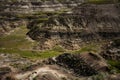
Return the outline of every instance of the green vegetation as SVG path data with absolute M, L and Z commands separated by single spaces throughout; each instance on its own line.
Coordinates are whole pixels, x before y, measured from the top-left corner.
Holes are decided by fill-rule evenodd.
M 97 75 L 91 77 L 92 79 L 93 80 L 107 80 L 105 79 L 109 76 L 108 75 L 107 73 L 100 72 L 102 73 L 100 73 Z
M 51 12 L 53 11 L 40 11 L 39 13 L 39 11 L 33 14 L 33 15 L 37 16 L 35 15 L 39 16 L 37 15 L 42 16 L 50 16 L 54 15 L 52 16 L 59 15 L 66 12 L 71 11 L 71 9 L 63 8 L 59 10 L 58 10 Z
M 112 3 L 116 3 L 120 2 L 120 0 L 88 0 L 88 3 L 101 4 L 107 4 Z
M 27 38 L 26 34 L 28 31 L 28 29 L 24 26 L 20 26 L 22 27 L 17 28 L 12 32 L 9 34 L 2 37 L 0 37 L 0 53 L 12 54 L 16 54 L 22 57 L 31 58 L 31 59 L 42 58 L 40 59 L 44 58 L 48 58 L 50 57 L 57 56 L 62 50 L 62 49 L 58 47 L 56 47 L 52 50 L 42 51 L 34 51 L 32 50 L 33 46 L 37 44 L 37 42 L 33 42 L 27 39 L 25 38 Z
M 110 64 L 110 69 L 112 73 L 120 73 L 120 62 L 119 61 L 109 60 L 108 61 L 109 66 Z
M 12 49 L 0 49 L 0 53 L 10 54 L 14 54 L 19 56 L 22 57 L 32 59 L 38 59 L 38 58 L 42 59 L 56 56 L 60 54 L 60 52 L 51 50 L 43 51 L 36 51 L 26 50 Z
M 84 45 L 86 46 L 81 47 L 81 49 L 79 50 L 73 51 L 73 53 L 78 53 L 91 52 L 95 52 L 96 53 L 100 51 L 102 49 L 100 49 L 102 44 L 104 43 L 100 42 L 98 43 L 91 43 Z
M 44 51 L 33 50 L 32 48 L 37 44 L 37 42 L 33 42 L 28 39 L 25 38 L 27 37 L 26 34 L 28 31 L 28 30 L 25 26 L 21 26 L 21 27 L 15 29 L 14 31 L 7 35 L 0 38 L 0 53 L 12 54 L 19 55 L 19 57 L 23 57 L 32 59 L 36 59 L 41 58 L 39 59 L 47 58 L 59 55 L 61 53 L 68 52 L 72 53 L 76 53 L 91 52 L 96 52 L 100 51 L 100 45 L 103 43 L 101 42 L 97 43 L 91 42 L 93 43 L 89 43 L 82 47 L 81 48 L 80 50 L 74 51 L 67 51 L 61 47 L 59 46 L 55 46 L 53 49 Z
M 17 28 L 12 32 L 7 35 L 6 35 L 2 37 L 0 37 L 0 48 L 10 48 L 15 49 L 13 48 L 22 49 L 31 49 L 34 44 L 37 44 L 34 42 L 32 42 L 28 40 L 26 34 L 28 31 L 28 29 L 24 26 L 20 26 L 22 27 Z

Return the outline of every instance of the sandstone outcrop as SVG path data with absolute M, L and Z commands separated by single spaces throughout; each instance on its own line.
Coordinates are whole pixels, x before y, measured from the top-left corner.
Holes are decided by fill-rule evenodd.
M 33 20 L 29 23 L 28 27 L 30 30 L 28 33 L 28 34 L 31 38 L 40 42 L 38 49 L 50 49 L 55 46 L 58 45 L 59 45 L 66 49 L 76 49 L 80 48 L 80 46 L 81 42 L 94 41 L 105 40 L 109 39 L 116 38 L 120 37 L 120 17 L 120 13 L 119 8 L 120 8 L 119 4 L 103 4 L 99 5 L 93 4 L 84 4 L 80 5 L 75 8 L 73 8 L 72 13 L 68 13 L 54 14 L 46 14 L 44 17 L 44 18 L 39 17 Z
M 75 1 L 67 0 L 68 1 L 64 0 L 5 0 L 7 1 L 1 0 L 0 2 L 1 6 L 0 10 L 4 11 L 5 12 L 22 13 L 22 14 L 25 13 L 34 13 L 40 11 L 54 11 L 64 9 L 69 9 L 78 5 L 84 2 L 84 0 L 73 0 Z

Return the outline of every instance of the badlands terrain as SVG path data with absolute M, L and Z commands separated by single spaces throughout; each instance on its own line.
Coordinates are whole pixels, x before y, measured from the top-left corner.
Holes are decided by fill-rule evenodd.
M 0 0 L 0 80 L 120 80 L 120 0 Z

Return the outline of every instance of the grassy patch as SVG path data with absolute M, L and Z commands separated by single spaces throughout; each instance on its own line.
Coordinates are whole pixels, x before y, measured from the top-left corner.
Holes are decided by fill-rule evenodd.
M 39 59 L 37 58 L 42 59 L 56 56 L 60 54 L 60 52 L 51 50 L 45 51 L 34 51 L 26 50 L 12 49 L 0 49 L 0 53 L 11 54 L 16 54 L 20 56 L 21 57 L 32 59 Z
M 17 28 L 12 32 L 8 35 L 1 37 L 0 38 L 0 48 L 12 48 L 25 49 L 30 49 L 35 43 L 32 42 L 28 40 L 27 39 L 26 33 L 28 32 L 27 28 L 24 26 L 19 27 L 21 28 Z
M 102 43 L 100 41 L 101 44 L 94 43 L 86 44 L 85 46 L 81 47 L 81 49 L 74 51 L 72 52 L 74 53 L 78 53 L 91 52 L 95 52 L 96 53 L 100 51 L 100 48 Z
M 27 38 L 26 34 L 28 31 L 28 29 L 24 26 L 19 27 L 21 28 L 16 29 L 8 35 L 6 35 L 2 37 L 0 37 L 0 53 L 11 54 L 16 54 L 20 56 L 21 57 L 29 58 L 32 59 L 36 59 L 41 58 L 39 59 L 47 58 L 59 55 L 60 52 L 63 51 L 60 47 L 56 47 L 52 50 L 42 51 L 34 51 L 32 50 L 33 46 L 37 44 L 36 42 L 32 42 L 27 39 L 25 38 Z
M 10 33 L 10 34 L 3 37 L 0 37 L 0 53 L 11 54 L 16 54 L 20 56 L 20 57 L 24 57 L 32 59 L 38 59 L 38 58 L 42 59 L 56 56 L 60 54 L 61 53 L 62 53 L 66 52 L 66 50 L 59 46 L 55 46 L 53 49 L 45 51 L 38 51 L 32 50 L 33 46 L 37 44 L 36 42 L 32 42 L 25 38 L 27 37 L 26 34 L 28 31 L 28 29 L 24 26 L 23 26 L 19 28 L 14 30 L 15 31 Z M 94 52 L 98 52 L 100 50 L 100 46 L 102 43 L 100 42 L 96 44 L 97 43 L 91 42 L 93 43 L 87 44 L 84 46 L 80 48 L 82 49 L 75 51 L 67 51 L 67 52 L 74 53 L 78 53 L 89 52 L 93 51 Z
M 109 66 L 110 64 L 110 69 L 112 73 L 120 73 L 120 62 L 119 61 L 109 60 L 108 61 Z
M 119 1 L 115 0 L 88 0 L 88 3 L 99 4 L 106 4 L 113 3 L 117 3 Z

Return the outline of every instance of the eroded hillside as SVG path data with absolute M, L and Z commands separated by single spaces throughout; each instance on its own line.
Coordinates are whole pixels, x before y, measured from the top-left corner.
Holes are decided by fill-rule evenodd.
M 120 50 L 120 7 L 119 0 L 79 0 L 0 0 L 0 66 L 0 80 L 120 80 L 120 61 L 119 63 L 120 54 L 119 56 Z
M 92 41 L 94 40 L 96 41 L 109 39 L 118 38 L 120 33 L 120 12 L 119 10 L 120 6 L 119 4 L 102 4 L 98 5 L 94 4 L 82 4 L 73 9 L 71 13 L 67 13 L 53 14 L 52 13 L 46 14 L 44 18 L 39 17 L 29 23 L 28 27 L 30 30 L 28 33 L 28 34 L 31 38 L 35 40 L 40 41 L 39 49 L 50 49 L 55 46 L 58 45 L 59 45 L 67 49 L 79 49 L 82 42 Z

